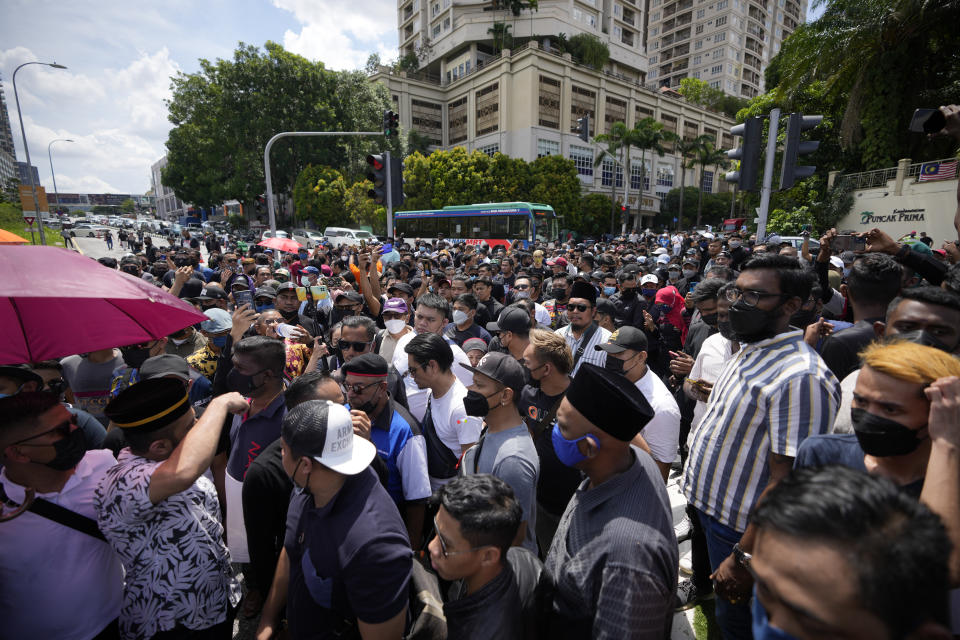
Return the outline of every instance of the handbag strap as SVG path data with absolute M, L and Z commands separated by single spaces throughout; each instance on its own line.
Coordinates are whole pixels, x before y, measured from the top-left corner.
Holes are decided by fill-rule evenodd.
M 100 530 L 95 520 L 42 498 L 35 498 L 27 509 L 37 515 L 105 542 L 106 538 Z M 0 501 L 9 502 L 9 500 L 0 485 Z
M 576 368 L 578 362 L 584 352 L 586 347 L 592 338 L 598 327 L 597 323 L 592 323 L 590 327 L 586 331 L 576 352 L 573 359 L 573 367 Z

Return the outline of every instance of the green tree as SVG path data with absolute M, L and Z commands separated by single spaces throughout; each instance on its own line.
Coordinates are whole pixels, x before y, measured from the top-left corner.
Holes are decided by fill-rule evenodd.
M 168 165 L 162 176 L 182 200 L 209 207 L 229 199 L 239 199 L 250 211 L 255 198 L 264 192 L 263 151 L 267 141 L 281 131 L 350 131 L 378 129 L 383 111 L 392 104 L 385 86 L 370 83 L 363 72 L 332 72 L 269 41 L 263 49 L 240 43 L 231 60 L 200 60 L 200 71 L 191 74 L 179 73 L 172 79 L 173 96 L 168 102 L 169 118 L 173 125 L 167 141 Z M 333 137 L 283 138 L 273 146 L 270 161 L 275 193 L 282 196 L 291 192 L 297 177 L 308 164 L 325 165 L 339 169 L 350 177 L 362 175 L 364 156 L 384 141 Z M 399 152 L 402 144 L 396 137 L 387 144 L 392 152 Z
M 424 210 L 432 208 L 433 194 L 433 184 L 431 178 L 430 156 L 417 151 L 404 158 L 404 183 L 405 202 L 402 210 Z
M 586 33 L 579 33 L 569 39 L 570 52 L 575 60 L 593 68 L 601 71 L 609 60 L 610 54 L 608 46 L 595 35 Z
M 800 26 L 784 43 L 766 78 L 777 82 L 776 91 L 788 99 L 817 83 L 822 83 L 823 96 L 827 102 L 838 101 L 843 105 L 838 129 L 839 139 L 845 149 L 855 148 L 861 165 L 875 168 L 892 166 L 910 146 L 911 138 L 905 127 L 912 109 L 921 104 L 939 105 L 956 96 L 960 81 L 960 71 L 956 51 L 957 26 L 960 22 L 960 3 L 950 0 L 818 0 L 813 7 L 826 6 L 818 20 Z
M 342 174 L 331 167 L 308 165 L 298 177 L 293 190 L 294 205 L 297 217 L 312 220 L 320 230 L 328 226 L 342 226 L 345 221 L 344 210 L 347 184 Z
M 632 140 L 633 144 L 641 150 L 641 173 L 640 177 L 641 191 L 641 201 L 646 168 L 646 153 L 650 150 L 651 156 L 655 153 L 660 157 L 664 157 L 665 151 L 663 144 L 668 140 L 663 130 L 663 123 L 657 121 L 650 116 L 635 123 Z M 636 225 L 639 225 L 640 217 L 638 212 Z
M 386 234 L 386 208 L 375 204 L 368 194 L 373 185 L 369 180 L 354 182 L 346 191 L 344 195 L 344 209 L 353 225 L 360 226 L 368 226 L 373 229 L 373 234 Z
M 713 140 L 707 136 L 700 136 L 702 143 L 698 148 L 694 150 L 691 166 L 700 166 L 700 186 L 698 190 L 698 203 L 695 227 L 700 227 L 703 204 L 704 188 L 704 175 L 707 168 L 711 166 L 715 167 L 714 180 L 718 179 L 718 170 L 728 164 L 727 157 L 725 152 L 716 148 Z
M 495 153 L 489 165 L 489 174 L 493 184 L 493 194 L 490 200 L 500 202 L 530 201 L 531 197 L 531 192 L 533 185 L 533 178 L 530 164 L 526 163 L 523 159 L 513 158 L 501 153 Z
M 493 39 L 494 50 L 498 53 L 506 48 L 511 48 L 513 43 L 513 39 L 510 33 L 512 26 L 503 22 L 494 22 L 491 28 L 487 28 L 487 33 L 491 35 Z
M 519 16 L 524 9 L 534 10 L 538 8 L 538 0 L 492 0 L 491 4 L 494 11 L 499 10 L 509 11 L 514 16 Z
M 611 169 L 611 193 L 610 197 L 611 205 L 611 233 L 615 233 L 614 221 L 617 219 L 618 207 L 619 202 L 616 196 L 616 169 L 619 164 L 625 180 L 629 178 L 629 174 L 624 166 L 626 158 L 629 158 L 629 148 L 632 144 L 632 138 L 624 122 L 615 122 L 611 124 L 609 132 L 595 136 L 594 141 L 604 143 L 606 147 L 595 159 L 595 168 L 602 168 L 603 163 L 608 157 L 614 165 Z M 623 201 L 627 198 L 625 189 Z
M 134 213 L 136 209 L 136 204 L 133 199 L 127 198 L 120 203 L 119 207 L 121 211 L 125 213 L 130 214 Z
M 432 182 L 432 208 L 440 208 L 444 206 L 468 204 L 487 201 L 494 187 L 492 179 L 488 171 L 492 158 L 478 151 L 469 153 L 461 146 L 448 151 L 436 151 L 430 155 L 430 174 Z
M 575 218 L 580 209 L 581 182 L 574 163 L 571 159 L 558 155 L 550 155 L 541 157 L 530 163 L 531 182 L 530 195 L 530 201 L 548 204 L 552 206 L 558 215 L 566 219 Z
M 607 222 L 607 217 L 612 205 L 610 198 L 605 195 L 597 193 L 585 194 L 581 199 L 579 215 L 570 219 L 566 223 L 567 227 L 586 235 L 598 236 L 604 233 Z
M 688 139 L 669 132 L 668 140 L 674 143 L 676 152 L 680 155 L 680 193 L 679 208 L 677 218 L 677 229 L 680 229 L 683 222 L 683 216 L 684 202 L 686 193 L 685 188 L 685 182 L 686 168 L 688 168 L 688 159 L 700 149 L 706 140 L 711 138 L 702 135 L 692 139 Z

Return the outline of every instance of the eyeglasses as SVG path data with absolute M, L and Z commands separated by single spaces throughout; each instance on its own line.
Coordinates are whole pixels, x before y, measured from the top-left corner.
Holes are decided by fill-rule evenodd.
M 360 395 L 367 389 L 374 386 L 378 385 L 383 381 L 379 380 L 365 385 L 357 383 L 349 385 L 344 384 L 344 388 L 353 395 Z
M 742 298 L 744 302 L 747 306 L 753 307 L 757 305 L 761 299 L 770 298 L 779 298 L 790 297 L 786 294 L 780 293 L 771 293 L 753 290 L 742 290 L 736 287 L 727 290 L 725 295 L 727 300 L 732 303 L 735 303 Z
M 403 373 L 401 377 L 410 377 L 415 376 L 418 371 L 422 371 L 423 367 L 410 366 L 407 371 Z
M 567 311 L 575 310 L 581 312 L 585 312 L 592 308 L 587 304 L 567 304 Z
M 531 285 L 527 284 L 524 284 L 520 285 L 516 285 L 514 288 L 518 290 L 526 290 L 531 288 Z
M 483 546 L 487 546 L 489 545 L 484 545 L 464 550 L 451 552 L 447 550 L 446 544 L 438 529 L 436 517 L 432 520 L 434 521 L 435 534 L 441 546 L 441 553 L 444 558 L 471 552 L 478 550 Z
M 341 351 L 345 351 L 348 349 L 359 352 L 365 351 L 369 345 L 373 345 L 373 342 L 360 342 L 340 340 L 337 344 L 337 346 Z
M 69 419 L 61 423 L 49 430 L 13 443 L 13 445 L 30 446 L 52 446 L 53 443 L 28 443 L 27 441 L 31 440 L 54 433 L 64 438 L 70 435 L 71 425 L 75 425 L 73 416 Z

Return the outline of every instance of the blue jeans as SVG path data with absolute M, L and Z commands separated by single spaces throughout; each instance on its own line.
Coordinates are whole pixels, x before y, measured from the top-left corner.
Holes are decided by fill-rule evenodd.
M 715 615 L 724 640 L 752 640 L 752 617 L 748 599 L 737 605 L 717 596 L 715 607 Z M 743 532 L 738 532 L 724 525 L 714 518 L 699 510 L 695 509 L 704 531 L 707 543 L 709 559 L 712 571 L 716 571 L 719 566 L 732 552 L 733 547 L 741 538 Z

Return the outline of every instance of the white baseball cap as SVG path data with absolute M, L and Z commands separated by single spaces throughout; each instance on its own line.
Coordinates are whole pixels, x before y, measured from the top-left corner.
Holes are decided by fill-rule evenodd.
M 344 406 L 325 400 L 314 400 L 300 403 L 284 417 L 281 435 L 294 454 L 310 457 L 333 471 L 347 475 L 355 475 L 365 470 L 376 455 L 376 447 L 368 440 L 355 436 L 350 413 Z
M 658 264 L 666 264 L 670 262 L 670 258 L 668 255 L 664 254 L 658 256 L 657 261 Z
M 652 283 L 659 284 L 659 279 L 656 275 L 652 274 L 647 274 L 642 277 L 640 283 L 642 285 L 648 283 Z

